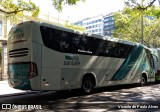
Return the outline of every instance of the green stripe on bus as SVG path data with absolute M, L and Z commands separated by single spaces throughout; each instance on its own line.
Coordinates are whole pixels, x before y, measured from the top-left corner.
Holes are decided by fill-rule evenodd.
M 156 80 L 155 78 L 156 81 L 160 81 L 160 76 L 156 76 Z
M 78 61 L 79 59 L 79 57 L 78 56 L 70 55 L 66 55 L 65 58 L 65 60 L 74 60 Z
M 129 72 L 134 66 L 129 66 L 132 65 L 133 65 L 133 63 L 137 63 L 136 62 L 143 50 L 143 47 L 141 46 L 135 46 L 129 55 L 127 59 L 126 57 L 126 59 L 122 65 L 119 69 L 111 79 L 112 80 L 122 80 L 126 77 Z
M 13 88 L 23 90 L 31 90 L 31 86 L 30 81 L 29 79 L 9 79 L 9 81 Z

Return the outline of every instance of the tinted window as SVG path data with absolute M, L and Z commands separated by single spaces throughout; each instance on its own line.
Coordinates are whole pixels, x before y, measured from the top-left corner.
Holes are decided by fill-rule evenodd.
M 151 67 L 154 68 L 155 68 L 154 65 L 154 61 L 153 56 L 152 56 L 150 51 L 146 49 L 145 49 L 147 57 L 149 61 Z
M 60 44 L 60 36 L 59 32 L 56 31 L 58 30 L 52 30 L 51 28 L 45 27 L 41 27 L 40 30 L 41 28 L 41 33 L 44 44 L 46 47 L 59 51 L 60 49 L 59 50 L 60 46 L 59 47 Z
M 88 55 L 92 55 L 108 57 L 126 58 L 130 52 L 132 50 L 133 46 L 123 44 L 110 41 L 89 37 L 85 35 L 81 35 L 69 32 L 64 31 L 51 28 L 43 26 L 40 27 L 42 37 L 43 39 L 44 45 L 49 48 L 55 50 L 59 52 L 70 53 L 75 53 Z

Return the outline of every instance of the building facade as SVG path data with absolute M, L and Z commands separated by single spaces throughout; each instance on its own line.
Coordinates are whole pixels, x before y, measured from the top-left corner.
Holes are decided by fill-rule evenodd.
M 115 24 L 114 13 L 109 13 L 111 14 L 97 16 L 89 18 L 84 19 L 75 23 L 75 25 L 80 25 L 84 27 L 87 31 L 87 32 L 100 35 L 109 36 L 113 36 L 113 33 L 115 29 Z
M 1 59 L 0 63 L 1 61 L 0 66 L 0 80 L 4 80 L 7 79 L 7 66 L 8 68 L 7 63 L 8 63 L 7 54 L 7 36 L 12 26 L 12 24 L 8 20 L 5 14 L 4 13 L 0 13 L 0 46 L 2 50 L 0 54 L 1 55 L 0 57 L 1 57 L 0 61 Z
M 112 38 L 115 28 L 115 22 L 114 13 L 110 13 L 110 14 L 105 15 L 103 21 L 103 35 L 106 36 L 111 36 Z
M 99 35 L 103 35 L 103 17 L 104 16 L 101 15 L 97 16 L 89 18 L 84 19 L 75 23 L 75 25 L 79 25 L 83 26 L 86 30 L 87 32 Z

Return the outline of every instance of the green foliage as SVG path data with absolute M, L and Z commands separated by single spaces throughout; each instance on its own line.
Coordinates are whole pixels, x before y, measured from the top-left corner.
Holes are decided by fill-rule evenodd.
M 5 13 L 8 18 L 14 21 L 15 21 L 19 18 L 24 16 L 26 13 L 31 14 L 31 16 L 36 17 L 37 17 L 40 11 L 39 7 L 38 7 L 30 0 L 27 2 L 24 0 L 0 0 L 0 12 L 1 12 Z
M 75 25 L 74 24 L 70 24 L 66 23 L 65 26 L 66 27 L 74 30 L 83 31 L 81 32 L 86 32 L 86 29 L 84 27 Z
M 145 44 L 145 45 L 150 47 L 151 46 L 157 47 L 160 46 L 160 33 L 159 35 L 160 29 L 160 12 L 160 8 L 155 6 L 147 7 L 145 10 L 139 9 L 136 7 L 128 7 L 128 6 L 121 12 L 119 12 L 115 13 L 115 25 L 116 29 L 114 33 L 114 36 L 120 38 L 128 40 Z M 152 17 L 154 19 L 148 19 L 148 17 Z M 137 1 L 135 0 L 134 0 L 132 1 Z
M 70 5 L 76 5 L 77 2 L 82 1 L 84 2 L 86 0 L 52 0 L 53 4 L 55 7 L 59 12 L 62 11 L 63 5 L 67 4 Z
M 150 7 L 155 6 L 153 5 L 156 0 L 125 0 L 125 2 L 126 6 L 132 8 L 140 10 L 146 10 Z M 158 1 L 159 3 L 159 0 Z

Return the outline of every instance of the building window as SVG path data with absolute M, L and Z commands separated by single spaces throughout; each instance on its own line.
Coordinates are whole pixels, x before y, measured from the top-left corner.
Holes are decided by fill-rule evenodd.
M 2 36 L 2 21 L 0 19 L 0 36 Z
M 112 30 L 111 33 L 114 33 L 114 30 Z
M 108 18 L 105 18 L 105 21 L 108 21 Z

